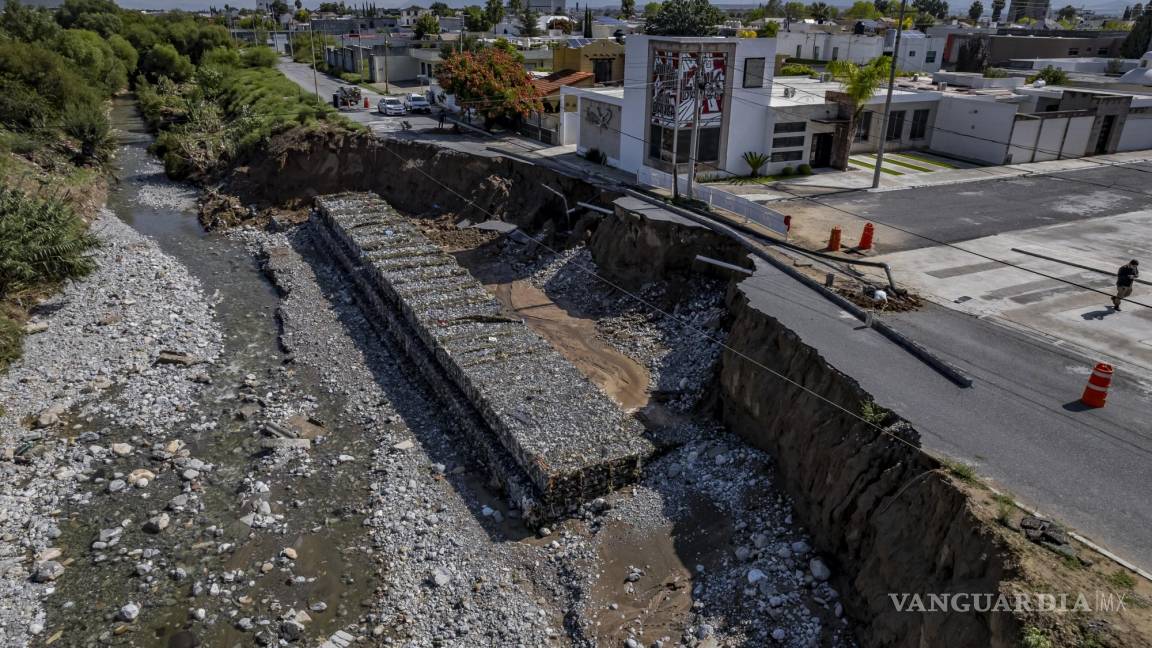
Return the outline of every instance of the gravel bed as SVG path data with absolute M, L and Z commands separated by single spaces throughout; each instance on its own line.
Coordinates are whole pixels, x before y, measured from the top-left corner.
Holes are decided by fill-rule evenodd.
M 20 646 L 45 629 L 42 599 L 53 592 L 68 560 L 55 545 L 62 532 L 55 516 L 65 503 L 82 503 L 90 495 L 80 487 L 93 479 L 92 467 L 101 466 L 123 448 L 102 444 L 99 434 L 87 433 L 70 439 L 83 420 L 100 415 L 114 425 L 130 425 L 159 439 L 201 422 L 187 420 L 185 413 L 202 386 L 202 366 L 215 360 L 221 349 L 221 333 L 213 320 L 213 309 L 194 278 L 175 260 L 107 211 L 102 211 L 91 227 L 102 244 L 95 252 L 98 269 L 87 278 L 73 283 L 38 307 L 30 325 L 34 332 L 26 339 L 24 357 L 0 377 L 0 526 L 0 600 L 0 646 Z M 174 364 L 155 364 L 162 351 L 171 351 Z

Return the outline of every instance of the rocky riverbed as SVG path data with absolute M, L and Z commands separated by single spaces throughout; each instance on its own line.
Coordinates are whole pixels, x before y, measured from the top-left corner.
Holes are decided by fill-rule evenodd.
M 22 360 L 0 379 L 0 635 L 0 645 L 104 646 L 382 645 L 389 646 L 847 646 L 853 644 L 826 566 L 791 517 L 789 502 L 774 486 L 772 461 L 694 412 L 716 360 L 721 286 L 704 282 L 671 300 L 657 284 L 644 293 L 710 333 L 703 339 L 686 334 L 682 323 L 586 288 L 580 274 L 591 261 L 582 247 L 554 256 L 527 258 L 511 247 L 500 253 L 515 275 L 571 312 L 567 316 L 638 367 L 628 379 L 651 376 L 652 385 L 630 385 L 631 396 L 659 393 L 675 431 L 637 484 L 586 504 L 571 517 L 530 529 L 496 488 L 457 427 L 396 346 L 369 326 L 332 261 L 318 250 L 312 223 L 281 232 L 247 230 L 206 237 L 195 223 L 193 192 L 164 180 L 130 107 L 122 104 L 113 112 L 121 130 L 120 181 L 94 228 L 101 241 L 96 272 L 38 308 Z

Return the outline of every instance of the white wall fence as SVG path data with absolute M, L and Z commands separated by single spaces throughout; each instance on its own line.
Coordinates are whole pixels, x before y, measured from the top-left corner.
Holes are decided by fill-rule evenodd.
M 732 212 L 749 221 L 755 222 L 783 236 L 787 236 L 787 228 L 783 214 L 735 194 L 710 187 L 697 181 L 693 188 L 695 198 L 712 206 Z M 641 166 L 637 173 L 637 182 L 644 185 L 666 189 L 672 189 L 672 175 L 646 166 Z M 681 193 L 687 193 L 687 175 L 681 175 L 678 179 Z

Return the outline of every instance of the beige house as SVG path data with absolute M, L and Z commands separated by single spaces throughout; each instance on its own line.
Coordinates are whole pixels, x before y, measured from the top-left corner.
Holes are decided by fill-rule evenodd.
M 566 70 L 591 73 L 594 84 L 618 84 L 624 81 L 625 46 L 613 39 L 600 39 L 570 38 L 553 51 L 553 69 L 558 70 Z

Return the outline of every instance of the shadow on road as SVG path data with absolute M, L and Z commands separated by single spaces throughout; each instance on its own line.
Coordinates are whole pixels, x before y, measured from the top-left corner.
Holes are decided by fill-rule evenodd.
M 1091 311 L 1080 314 L 1083 320 L 1102 320 L 1106 317 L 1115 313 L 1119 312 L 1114 309 L 1106 307 L 1106 308 Z

